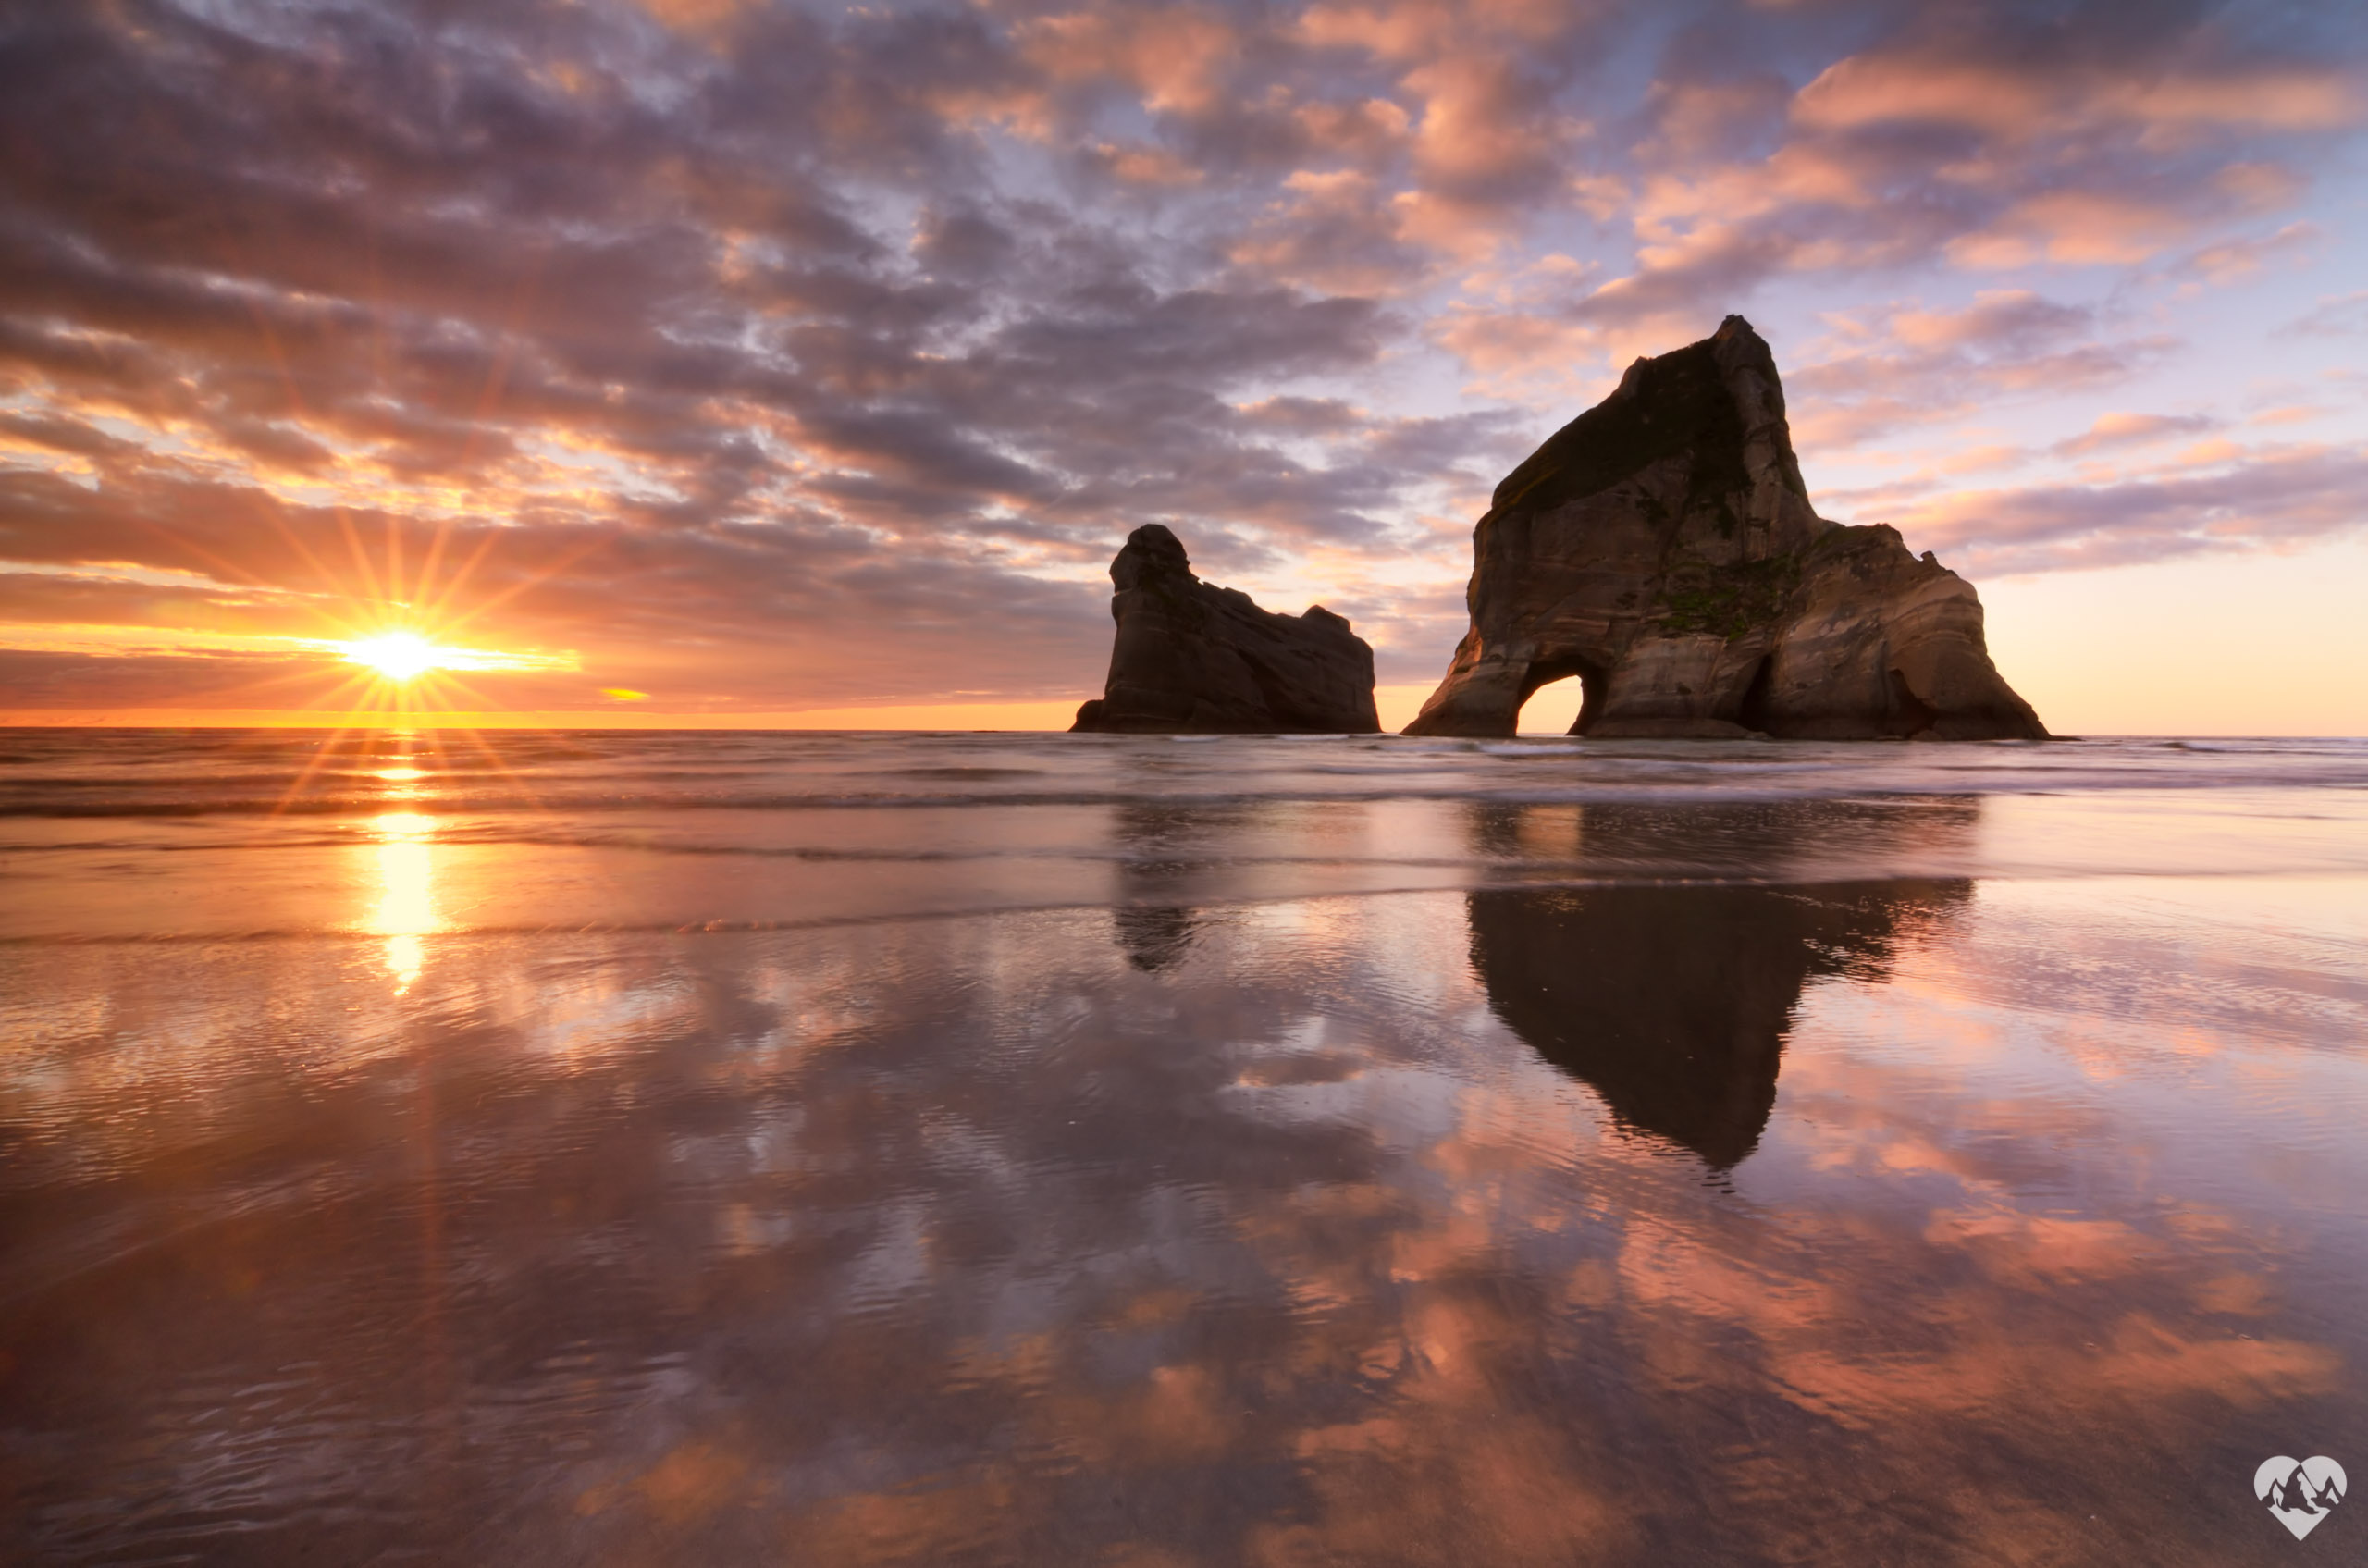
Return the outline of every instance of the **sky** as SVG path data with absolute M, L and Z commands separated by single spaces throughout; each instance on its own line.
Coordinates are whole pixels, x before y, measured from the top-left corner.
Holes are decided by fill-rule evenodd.
M 1375 644 L 1385 722 L 1410 718 L 1462 635 L 1471 528 L 1497 479 L 1644 355 L 1681 347 L 1741 312 L 1775 348 L 1813 500 L 1837 522 L 1891 524 L 1978 586 L 2000 668 L 2058 733 L 2368 734 L 2368 50 L 2361 4 L 1426 0 L 798 5 L 750 0 L 420 0 L 416 4 L 64 0 L 0 11 L 0 722 L 322 722 L 366 710 L 406 722 L 1059 727 L 1106 673 L 1110 556 L 1141 523 L 1174 527 L 1201 574 L 1288 612 L 1322 601 Z M 442 665 L 398 690 L 349 655 L 390 634 L 443 648 Z

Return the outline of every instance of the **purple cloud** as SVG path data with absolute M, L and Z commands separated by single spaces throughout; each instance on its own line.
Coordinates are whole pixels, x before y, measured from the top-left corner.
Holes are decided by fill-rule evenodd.
M 2358 39 L 2331 20 L 2265 8 L 2070 4 L 2044 20 L 1884 0 L 1842 11 L 1714 5 L 1697 14 L 1460 0 L 946 5 L 829 11 L 790 4 L 524 0 L 474 6 L 130 1 L 25 8 L 0 30 L 0 568 L 20 706 L 216 703 L 325 667 L 299 648 L 343 625 L 432 612 L 504 646 L 572 651 L 580 672 L 486 676 L 509 700 L 561 707 L 607 684 L 758 708 L 1087 691 L 1100 678 L 1106 558 L 1132 525 L 1166 521 L 1220 580 L 1321 581 L 1406 680 L 1436 665 L 1472 506 L 1627 354 L 1674 347 L 1755 298 L 1817 281 L 1859 302 L 1812 313 L 1856 323 L 1816 364 L 1788 364 L 1805 438 L 1836 446 L 1997 401 L 2127 387 L 2182 351 L 2189 334 L 1996 269 L 2098 266 L 2206 288 L 2307 251 L 2309 177 L 2368 117 Z M 1976 550 L 2182 549 L 2240 542 L 2200 498 L 2083 502 L 2078 489 L 2027 495 Z M 2300 492 L 2255 520 L 2267 537 L 2333 512 Z M 2304 331 L 2341 329 L 2337 299 Z

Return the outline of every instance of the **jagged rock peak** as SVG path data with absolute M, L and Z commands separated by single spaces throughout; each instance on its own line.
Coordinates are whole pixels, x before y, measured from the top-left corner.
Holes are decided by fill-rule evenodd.
M 1316 605 L 1296 617 L 1263 611 L 1246 594 L 1202 582 L 1192 574 L 1184 546 L 1168 528 L 1153 523 L 1134 529 L 1110 566 L 1116 634 L 1104 696 L 1081 704 L 1072 730 L 1134 733 L 1368 733 L 1379 730 L 1375 703 L 1373 652 L 1344 618 Z
M 1522 705 L 1543 684 L 1577 674 L 1586 685 L 1574 734 L 1610 737 L 1739 736 L 1754 733 L 1797 738 L 2044 738 L 2043 726 L 1990 663 L 1975 590 L 1928 554 L 1918 560 L 1887 525 L 1844 527 L 1816 516 L 1794 451 L 1774 353 L 1745 318 L 1730 315 L 1712 337 L 1631 365 L 1612 394 L 1554 434 L 1499 484 L 1474 531 L 1474 566 L 1466 597 L 1473 622 L 1445 677 L 1407 733 L 1484 736 L 1511 735 Z
M 1729 315 L 1713 337 L 1657 358 L 1637 358 L 1610 397 L 1558 431 L 1500 483 L 1491 500 L 1499 508 L 1518 502 L 1534 512 L 1607 488 L 1679 451 L 1703 453 L 1710 464 L 1700 476 L 1703 485 L 1755 492 L 1770 485 L 1801 501 L 1801 520 L 1815 525 L 1789 434 L 1781 384 L 1771 349 L 1741 315 Z

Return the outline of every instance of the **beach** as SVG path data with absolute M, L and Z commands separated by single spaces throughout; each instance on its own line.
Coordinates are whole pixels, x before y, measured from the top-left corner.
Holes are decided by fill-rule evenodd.
M 2325 1453 L 2368 1474 L 2368 742 L 2125 740 L 1947 745 L 845 734 L 13 730 L 0 748 L 0 1557 L 43 1563 L 2292 1563 L 2301 1549 L 2251 1490 L 2263 1459 Z M 2308 1543 L 2332 1561 L 2368 1537 L 2356 1508 Z

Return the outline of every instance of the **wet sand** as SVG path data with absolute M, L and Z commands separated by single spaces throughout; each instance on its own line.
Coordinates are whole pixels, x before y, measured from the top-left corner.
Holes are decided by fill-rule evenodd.
M 1648 747 L 1199 747 L 1040 738 L 810 742 L 693 801 L 703 742 L 502 758 L 463 792 L 469 755 L 352 746 L 314 772 L 263 745 L 158 764 L 19 746 L 0 878 L 0 1557 L 43 1562 L 1585 1563 L 2285 1563 L 2363 1550 L 2368 1503 L 2297 1545 L 2250 1491 L 2262 1459 L 2324 1452 L 2367 1475 L 2368 752 L 2326 747 L 2174 761 L 2139 749 Z

